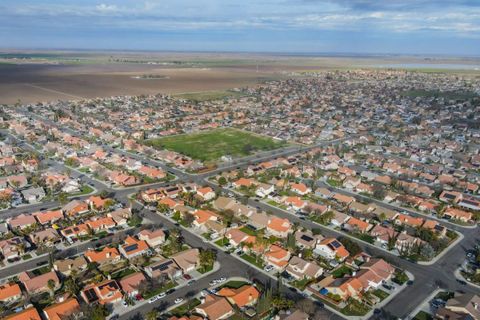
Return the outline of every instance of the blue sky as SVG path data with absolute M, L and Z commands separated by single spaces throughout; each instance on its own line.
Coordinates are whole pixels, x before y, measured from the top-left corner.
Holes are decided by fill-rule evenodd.
M 52 48 L 204 51 L 302 52 L 394 53 L 469 55 L 480 55 L 480 0 L 249 0 L 234 1 L 228 0 L 83 0 L 79 1 L 59 0 L 0 0 L 0 48 Z

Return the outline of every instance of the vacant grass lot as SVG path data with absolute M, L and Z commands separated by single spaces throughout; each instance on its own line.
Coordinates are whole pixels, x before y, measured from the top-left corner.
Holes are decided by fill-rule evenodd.
M 225 155 L 236 156 L 246 156 L 251 154 L 256 151 L 272 150 L 285 145 L 285 143 L 274 141 L 273 139 L 234 129 L 224 128 L 202 132 L 147 140 L 147 144 L 159 149 L 163 148 L 181 153 L 190 157 L 196 159 L 206 162 L 212 162 L 220 158 Z
M 243 93 L 235 91 L 230 91 L 207 91 L 199 92 L 183 93 L 174 95 L 174 97 L 191 101 L 196 102 L 212 101 L 216 100 L 220 100 L 228 98 L 237 98 L 245 96 Z

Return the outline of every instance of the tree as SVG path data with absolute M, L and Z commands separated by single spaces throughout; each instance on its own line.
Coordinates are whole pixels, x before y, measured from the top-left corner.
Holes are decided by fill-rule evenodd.
M 53 279 L 49 279 L 47 283 L 47 286 L 50 291 L 51 298 L 52 296 L 53 298 L 55 291 L 55 281 Z
M 158 318 L 159 314 L 159 312 L 155 309 L 153 309 L 146 314 L 146 318 L 144 319 L 149 320 L 156 320 Z
M 74 296 L 78 294 L 80 292 L 80 288 L 76 282 L 73 277 L 66 278 L 64 284 L 66 292 L 70 293 L 70 295 Z
M 272 304 L 276 309 L 281 310 L 287 310 L 293 307 L 294 303 L 294 301 L 286 298 L 282 296 L 277 296 L 272 299 Z
M 58 201 L 62 204 L 66 204 L 68 201 L 68 194 L 64 192 L 61 192 L 58 196 Z
M 206 271 L 212 267 L 216 259 L 216 254 L 213 250 L 209 249 L 203 249 L 201 250 L 200 251 L 199 260 L 200 266 L 202 270 Z
M 169 207 L 168 205 L 163 203 L 159 203 L 157 206 L 157 210 L 162 213 L 164 213 L 168 212 L 170 208 Z
M 356 255 L 362 251 L 362 250 L 358 244 L 352 240 L 346 237 L 340 237 L 338 240 L 343 244 L 345 248 L 350 254 L 352 256 Z
M 227 181 L 225 177 L 221 176 L 218 180 L 218 184 L 221 186 L 225 186 L 227 183 Z
M 186 225 L 190 227 L 192 225 L 195 220 L 195 216 L 192 214 L 188 212 L 184 214 L 183 220 Z
M 331 223 L 331 221 L 334 217 L 335 216 L 333 211 L 328 211 L 323 214 L 320 215 L 318 219 L 319 223 L 324 224 L 322 225 L 327 225 Z

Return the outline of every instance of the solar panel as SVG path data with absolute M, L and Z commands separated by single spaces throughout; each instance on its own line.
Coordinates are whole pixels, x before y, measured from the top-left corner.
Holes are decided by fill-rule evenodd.
M 94 302 L 98 300 L 98 297 L 95 292 L 93 288 L 91 289 L 87 289 L 89 290 L 84 291 L 84 295 L 85 295 L 89 303 L 90 303 Z
M 334 240 L 336 241 L 333 241 L 331 242 L 332 246 L 336 249 L 342 246 L 341 245 L 338 241 Z
M 169 267 L 169 266 L 174 262 L 170 260 L 168 261 L 167 261 L 154 267 L 152 267 L 152 270 L 155 271 L 160 270 L 158 271 L 163 271 L 168 269 Z
M 123 249 L 126 250 L 124 251 L 128 252 L 138 249 L 138 245 L 136 244 L 131 244 L 133 245 L 129 245 Z
M 303 240 L 309 242 L 313 240 L 314 239 L 306 235 L 302 235 L 301 238 Z

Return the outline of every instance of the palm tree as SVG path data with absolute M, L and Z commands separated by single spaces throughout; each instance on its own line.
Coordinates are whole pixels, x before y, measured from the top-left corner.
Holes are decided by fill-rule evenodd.
M 47 286 L 50 291 L 51 297 L 55 296 L 54 295 L 55 289 L 55 281 L 53 279 L 49 279 L 47 283 Z

